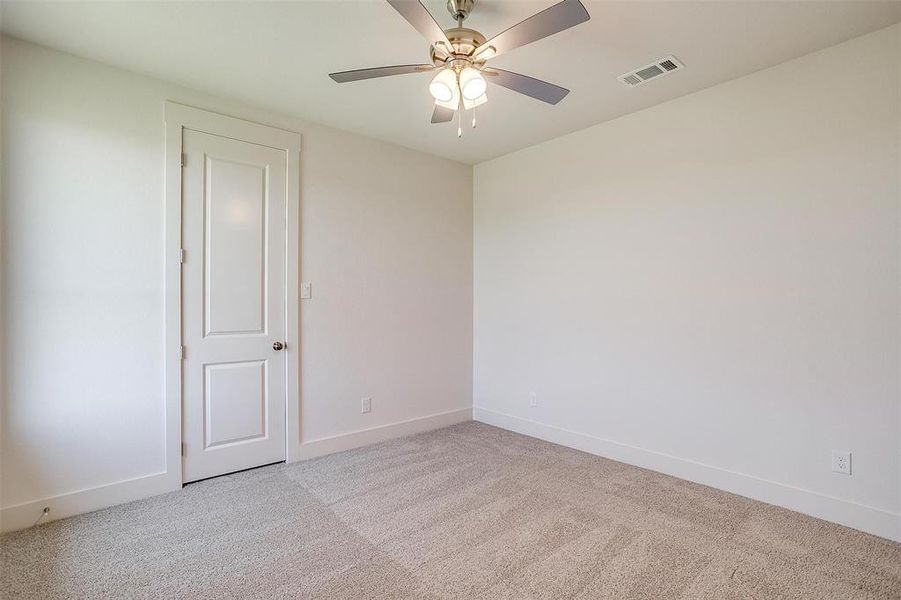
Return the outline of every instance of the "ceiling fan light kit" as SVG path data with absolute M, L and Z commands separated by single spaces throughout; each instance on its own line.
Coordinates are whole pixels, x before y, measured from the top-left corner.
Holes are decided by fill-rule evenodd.
M 462 111 L 473 110 L 472 127 L 476 125 L 474 109 L 487 101 L 487 83 L 492 83 L 550 104 L 556 104 L 568 94 L 569 90 L 534 78 L 508 71 L 487 67 L 487 61 L 503 53 L 544 38 L 586 21 L 591 17 L 579 0 L 563 0 L 489 39 L 477 31 L 463 27 L 463 22 L 474 9 L 476 0 L 447 0 L 447 10 L 457 23 L 456 27 L 443 30 L 419 0 L 386 0 L 394 9 L 431 42 L 430 53 L 431 64 L 411 64 L 331 73 L 330 78 L 339 83 L 410 73 L 439 71 L 432 78 L 428 88 L 435 103 L 431 123 L 450 122 L 458 112 L 458 136 L 462 136 Z

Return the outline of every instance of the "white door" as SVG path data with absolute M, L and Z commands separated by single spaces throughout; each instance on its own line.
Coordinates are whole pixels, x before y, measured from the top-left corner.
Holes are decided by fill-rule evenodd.
M 286 338 L 286 151 L 186 129 L 183 138 L 183 243 L 185 251 L 183 270 L 183 397 L 184 483 L 286 459 L 285 423 L 285 352 L 278 347 Z

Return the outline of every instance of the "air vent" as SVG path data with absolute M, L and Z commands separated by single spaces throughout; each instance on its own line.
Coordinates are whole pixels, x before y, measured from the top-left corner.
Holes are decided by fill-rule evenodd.
M 635 87 L 651 79 L 660 77 L 685 67 L 678 59 L 671 55 L 655 62 L 620 76 L 616 78 L 630 87 Z
M 666 71 L 671 71 L 680 67 L 673 60 L 669 59 L 665 59 L 659 63 L 659 66 L 663 68 Z

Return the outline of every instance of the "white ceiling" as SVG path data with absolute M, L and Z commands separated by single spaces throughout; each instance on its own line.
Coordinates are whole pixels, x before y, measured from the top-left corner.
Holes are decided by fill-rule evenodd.
M 428 61 L 428 43 L 383 0 L 287 2 L 2 2 L 0 25 L 7 34 L 196 89 L 468 163 L 476 163 L 732 79 L 901 21 L 901 2 L 841 1 L 644 1 L 606 2 L 583 0 L 592 19 L 572 29 L 498 57 L 491 64 L 568 87 L 573 93 L 553 107 L 495 86 L 489 88 L 489 103 L 479 109 L 478 128 L 457 139 L 455 124 L 431 125 L 427 74 L 415 74 L 337 85 L 326 76 L 331 71 Z M 475 10 L 465 24 L 490 36 L 553 4 L 555 0 L 476 0 Z M 687 68 L 632 90 L 616 80 L 616 76 L 673 53 Z M 454 26 L 442 0 L 424 0 L 443 28 Z

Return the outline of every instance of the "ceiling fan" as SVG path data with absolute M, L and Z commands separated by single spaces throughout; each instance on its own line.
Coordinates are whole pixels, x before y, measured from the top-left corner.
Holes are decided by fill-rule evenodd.
M 565 30 L 588 20 L 590 16 L 580 0 L 563 0 L 489 39 L 477 31 L 463 27 L 463 22 L 473 9 L 476 0 L 447 0 L 447 9 L 458 24 L 455 28 L 443 30 L 419 0 L 386 0 L 390 5 L 419 32 L 431 42 L 430 55 L 431 63 L 401 65 L 336 72 L 329 75 L 335 82 L 342 83 L 396 75 L 437 71 L 430 83 L 429 90 L 435 102 L 431 123 L 450 122 L 458 111 L 458 136 L 462 136 L 462 111 L 473 110 L 472 126 L 475 127 L 475 108 L 487 101 L 487 81 L 553 105 L 557 104 L 569 93 L 568 89 L 521 74 L 487 66 L 487 61 L 501 54 Z

